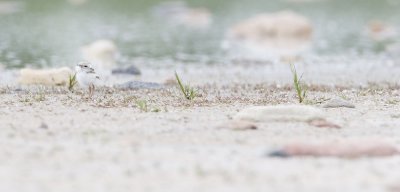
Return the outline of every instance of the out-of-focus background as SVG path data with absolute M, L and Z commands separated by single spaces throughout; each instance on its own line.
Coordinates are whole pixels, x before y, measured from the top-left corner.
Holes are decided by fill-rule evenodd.
M 0 192 L 142 191 L 151 192 L 159 191 L 194 192 L 212 191 L 347 192 L 400 192 L 400 8 L 400 0 L 195 0 L 173 1 L 137 0 L 0 0 Z M 75 71 L 74 66 L 81 60 L 90 60 L 101 81 L 98 86 L 92 70 Z M 97 85 L 93 96 L 84 85 Z
M 392 0 L 259 0 L 189 0 L 185 2 L 169 2 L 152 0 L 27 0 L 13 1 L 0 1 L 0 62 L 8 68 L 37 67 L 71 66 L 82 58 L 81 47 L 101 39 L 112 40 L 118 48 L 117 65 L 137 64 L 142 65 L 163 65 L 163 63 L 179 63 L 187 65 L 212 64 L 228 64 L 245 52 L 227 41 L 229 30 L 233 26 L 260 13 L 274 13 L 284 10 L 289 10 L 307 19 L 312 26 L 312 34 L 307 51 L 302 53 L 304 58 L 318 58 L 320 63 L 327 62 L 331 59 L 341 59 L 348 65 L 363 64 L 351 61 L 355 58 L 360 58 L 386 61 L 396 56 L 396 46 L 398 39 L 397 28 L 400 21 L 400 1 Z M 253 53 L 242 56 L 250 59 L 261 58 L 269 53 L 253 51 Z

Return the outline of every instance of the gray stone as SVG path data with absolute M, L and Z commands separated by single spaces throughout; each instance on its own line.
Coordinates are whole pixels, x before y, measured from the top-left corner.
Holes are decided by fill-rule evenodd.
M 132 81 L 128 81 L 128 82 L 120 84 L 115 85 L 114 87 L 118 89 L 160 89 L 164 87 L 163 85 L 156 83 L 150 82 Z

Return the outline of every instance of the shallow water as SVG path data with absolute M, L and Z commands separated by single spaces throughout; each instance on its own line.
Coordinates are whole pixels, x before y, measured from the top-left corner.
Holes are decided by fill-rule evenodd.
M 393 0 L 323 0 L 307 3 L 294 3 L 282 1 L 273 1 L 251 0 L 246 1 L 234 0 L 230 1 L 200 0 L 187 1 L 190 7 L 207 7 L 213 14 L 213 25 L 207 30 L 197 30 L 169 25 L 159 18 L 152 16 L 150 9 L 162 1 L 150 0 L 133 1 L 125 0 L 114 1 L 98 0 L 91 0 L 86 4 L 79 6 L 75 6 L 63 1 L 41 0 L 26 0 L 22 11 L 17 13 L 0 15 L 0 62 L 10 68 L 19 68 L 25 66 L 42 67 L 71 65 L 80 59 L 79 47 L 101 38 L 111 39 L 115 41 L 121 53 L 119 64 L 132 64 L 162 66 L 166 63 L 181 64 L 224 64 L 229 65 L 232 61 L 232 55 L 221 49 L 221 43 L 228 27 L 237 22 L 250 16 L 263 12 L 291 9 L 308 17 L 312 22 L 315 28 L 313 43 L 311 52 L 305 56 L 306 60 L 330 64 L 332 60 L 336 61 L 340 60 L 349 65 L 363 64 L 357 61 L 370 58 L 378 64 L 391 59 L 384 51 L 384 46 L 395 41 L 376 43 L 361 34 L 368 20 L 375 19 L 383 20 L 396 26 L 400 21 L 400 2 Z

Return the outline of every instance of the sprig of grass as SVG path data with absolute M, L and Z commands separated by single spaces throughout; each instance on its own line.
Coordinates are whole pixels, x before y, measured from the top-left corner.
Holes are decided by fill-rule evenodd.
M 45 94 L 44 93 L 40 93 L 34 96 L 34 100 L 38 102 L 43 101 L 47 100 L 46 99 Z
M 307 89 L 306 85 L 301 81 L 302 75 L 299 78 L 297 72 L 297 71 L 294 64 L 290 64 L 291 69 L 293 76 L 293 83 L 298 97 L 299 103 L 301 103 L 306 99 Z
M 149 110 L 148 111 L 148 106 L 147 101 L 143 100 L 137 100 L 136 103 L 137 107 L 142 111 L 144 112 L 148 112 Z
M 68 88 L 69 92 L 70 90 L 71 92 L 77 83 L 76 77 L 76 73 L 73 75 L 69 75 Z
M 158 113 L 156 112 L 161 112 L 161 110 L 160 109 L 156 107 L 157 108 L 153 108 L 151 109 L 148 104 L 146 100 L 136 100 L 136 104 L 139 109 L 143 112 L 154 112 Z
M 184 85 L 181 80 L 178 74 L 176 73 L 178 72 L 175 72 L 175 76 L 178 83 L 180 89 L 184 96 L 187 100 L 192 100 L 197 97 L 197 92 L 194 88 L 189 85 Z

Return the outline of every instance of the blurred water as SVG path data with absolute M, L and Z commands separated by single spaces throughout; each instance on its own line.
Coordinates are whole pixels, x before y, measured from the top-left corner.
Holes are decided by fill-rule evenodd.
M 356 57 L 373 58 L 383 56 L 383 44 L 374 42 L 361 35 L 363 29 L 367 22 L 372 19 L 382 20 L 397 26 L 400 21 L 400 1 L 392 0 L 323 0 L 307 3 L 296 3 L 284 1 L 244 0 L 192 0 L 186 2 L 192 7 L 207 7 L 213 14 L 213 25 L 207 30 L 198 30 L 167 25 L 162 19 L 153 17 L 150 9 L 161 1 L 154 0 L 118 0 L 114 1 L 102 0 L 90 0 L 84 5 L 76 6 L 61 0 L 24 0 L 24 10 L 13 14 L 0 14 L 0 62 L 10 68 L 17 68 L 25 66 L 41 67 L 70 65 L 80 59 L 79 47 L 98 39 L 111 39 L 115 41 L 121 53 L 119 63 L 123 65 L 140 62 L 147 65 L 162 65 L 165 61 L 192 64 L 223 64 L 231 62 L 228 55 L 221 48 L 221 43 L 228 27 L 235 23 L 258 13 L 286 9 L 291 9 L 308 17 L 315 27 L 315 31 L 313 43 L 313 57 L 322 58 L 352 58 Z

